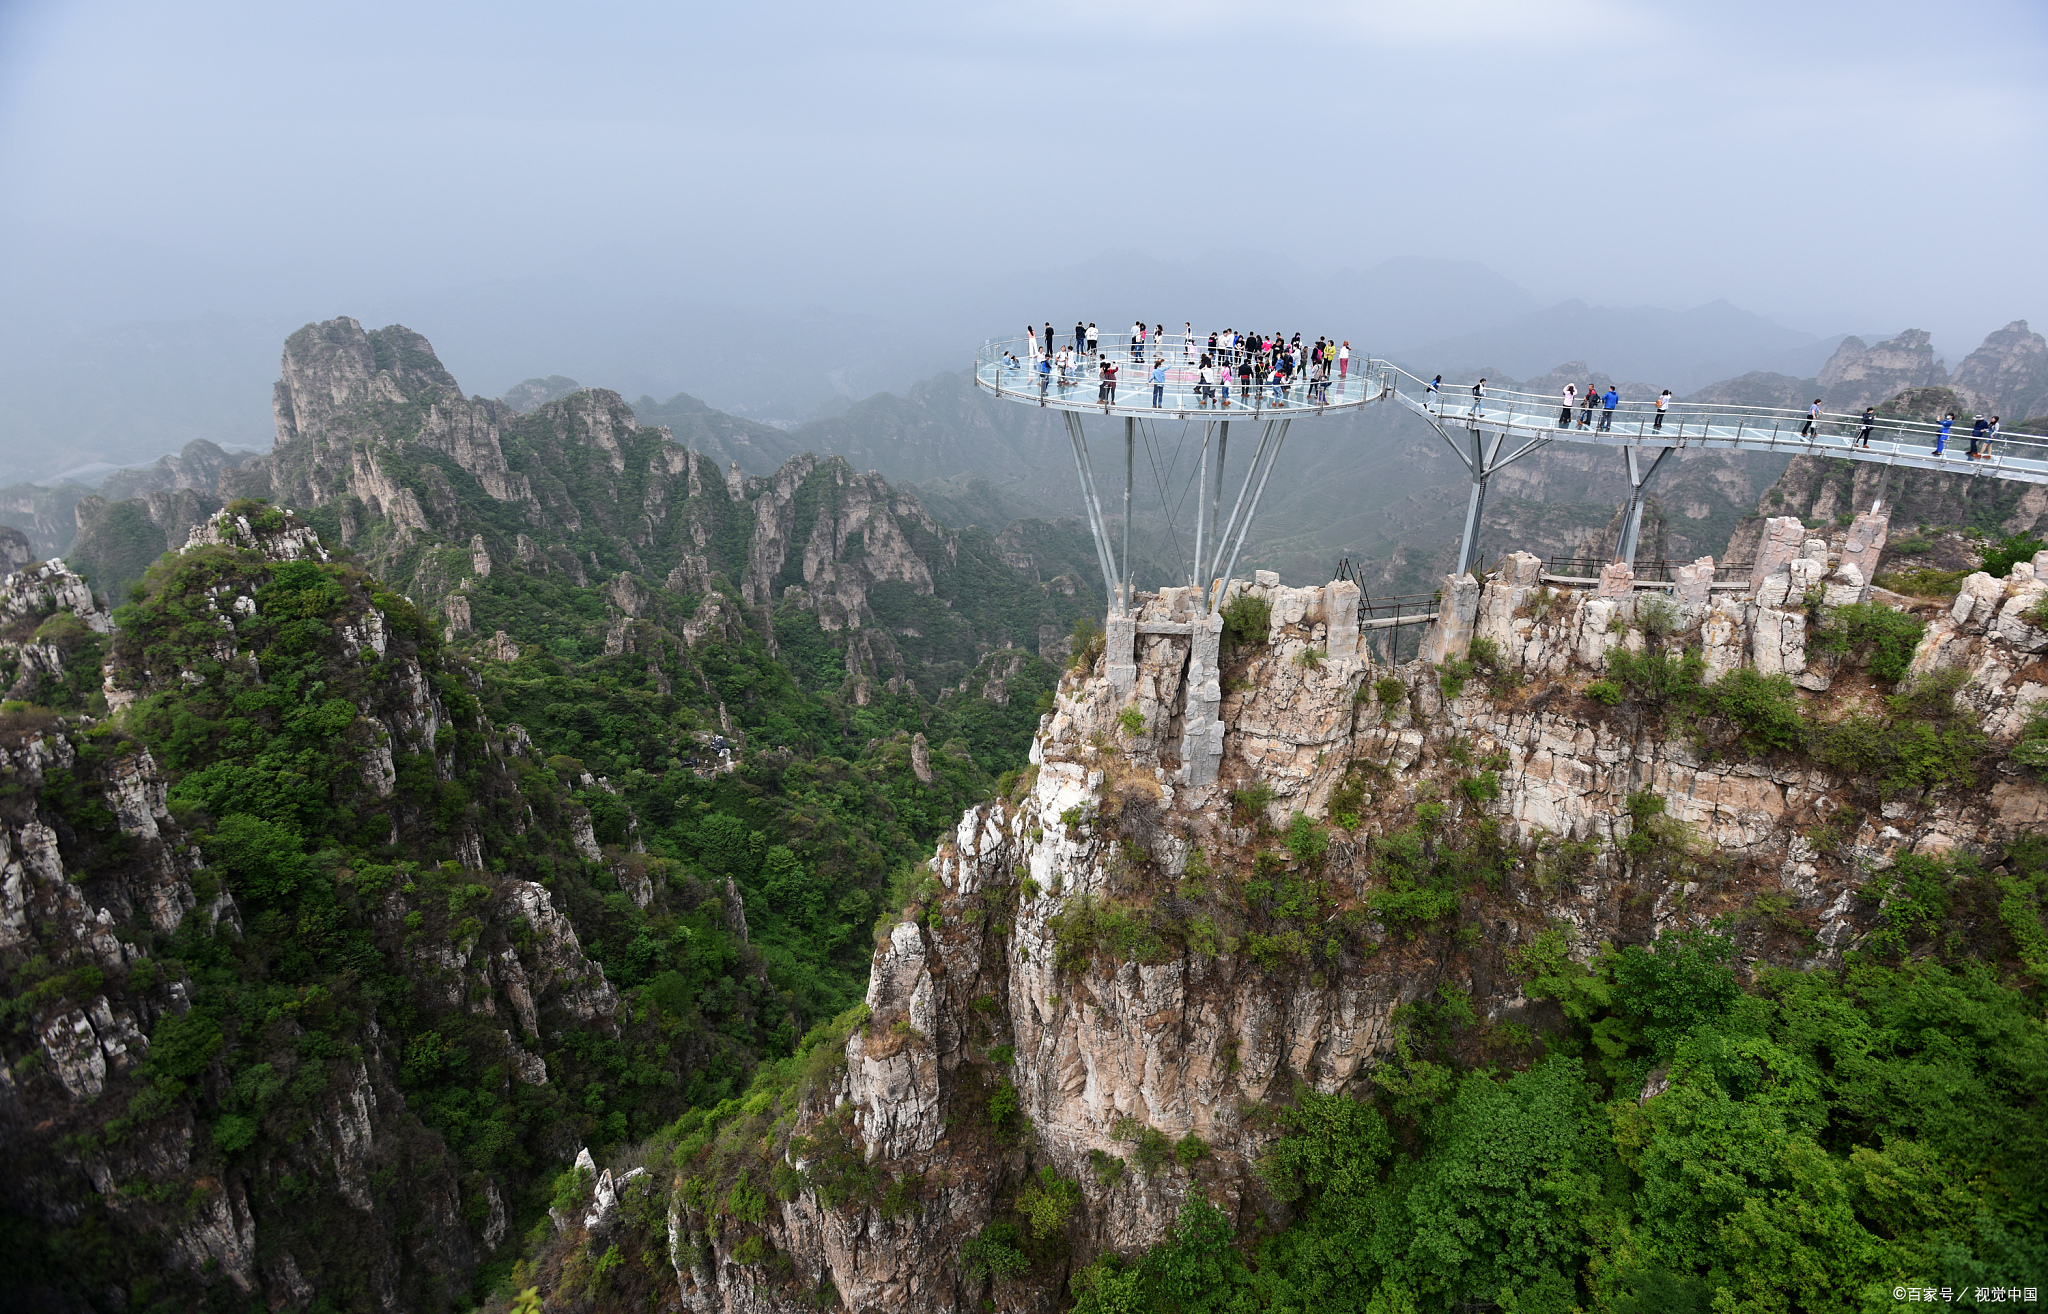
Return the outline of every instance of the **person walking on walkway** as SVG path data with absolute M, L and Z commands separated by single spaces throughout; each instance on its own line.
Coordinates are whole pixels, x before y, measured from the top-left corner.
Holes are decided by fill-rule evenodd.
M 1211 359 L 1206 353 L 1201 359 L 1198 367 L 1196 393 L 1199 408 L 1207 408 L 1213 391 L 1213 371 Z
M 1862 417 L 1858 443 L 1859 448 L 1869 449 L 1875 425 L 1874 407 L 1867 405 Z
M 1183 345 L 1183 355 L 1184 361 L 1191 363 L 1195 361 L 1197 344 L 1192 329 L 1191 322 L 1184 322 Z
M 1967 457 L 1971 460 L 1980 459 L 1980 446 L 1983 442 L 1988 429 L 1988 422 L 1980 415 L 1975 419 L 1971 432 Z
M 1660 432 L 1667 412 L 1667 408 L 1672 394 L 1668 388 L 1662 391 L 1655 404 L 1655 415 L 1653 423 L 1653 431 Z
M 1809 408 L 1806 420 L 1802 427 L 1801 436 L 1810 438 L 1817 435 L 1817 427 L 1821 413 L 1821 399 L 1816 398 Z
M 1486 379 L 1482 377 L 1473 386 L 1471 390 L 1472 400 L 1472 414 L 1475 419 L 1483 417 Z
M 1611 431 L 1614 414 L 1619 401 L 1617 389 L 1611 384 L 1601 398 L 1602 413 L 1599 429 L 1600 433 Z
M 1427 385 L 1425 401 L 1425 410 L 1437 411 L 1440 401 L 1440 389 L 1443 377 L 1439 374 Z
M 1167 370 L 1164 356 L 1156 356 L 1154 360 L 1150 376 L 1152 387 L 1152 406 L 1156 409 L 1163 408 L 1163 403 Z
M 1955 414 L 1950 411 L 1940 423 L 1937 435 L 1937 441 L 1931 453 L 1936 456 L 1943 456 L 1946 442 L 1950 434 L 1955 421 Z
M 1561 430 L 1569 428 L 1576 403 L 1576 386 L 1567 382 L 1561 393 L 1562 405 L 1556 426 Z
M 1146 330 L 1142 321 L 1134 321 L 1130 344 L 1130 356 L 1133 361 L 1142 361 L 1143 353 L 1143 346 Z
M 1993 443 L 1999 436 L 2001 424 L 2000 416 L 1994 416 L 1991 421 L 1984 446 L 1984 459 L 1988 460 L 1993 459 Z

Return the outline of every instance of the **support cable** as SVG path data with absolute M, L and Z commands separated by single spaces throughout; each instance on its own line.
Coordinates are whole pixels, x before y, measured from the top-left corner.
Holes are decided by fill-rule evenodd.
M 1228 582 L 1233 575 L 1238 556 L 1251 520 L 1263 495 L 1266 482 L 1279 458 L 1291 418 L 1283 418 L 1264 472 L 1243 523 L 1238 528 L 1238 536 L 1216 598 L 1216 605 L 1211 611 L 1220 610 L 1223 592 L 1227 591 Z
M 1110 595 L 1111 611 L 1114 615 L 1115 575 L 1108 558 L 1106 533 L 1099 521 L 1099 511 L 1092 494 L 1092 485 L 1087 475 L 1083 454 L 1085 446 L 1085 440 L 1077 414 L 1066 410 L 1065 414 L 1080 487 L 1098 557 L 1098 566 Z

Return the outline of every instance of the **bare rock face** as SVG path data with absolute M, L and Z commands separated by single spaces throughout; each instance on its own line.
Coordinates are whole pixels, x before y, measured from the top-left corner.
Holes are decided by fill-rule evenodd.
M 921 1205 L 908 1217 L 796 1195 L 764 1226 L 802 1281 L 782 1286 L 756 1280 L 680 1195 L 670 1208 L 671 1255 L 686 1310 L 796 1310 L 806 1287 L 828 1278 L 848 1308 L 936 1312 L 976 1307 L 989 1290 L 960 1272 L 959 1248 L 1028 1175 L 1047 1168 L 1078 1184 L 1080 1200 L 1067 1234 L 1077 1266 L 1107 1248 L 1127 1253 L 1158 1242 L 1194 1192 L 1246 1223 L 1263 1204 L 1255 1163 L 1275 1133 L 1257 1114 L 1262 1100 L 1298 1081 L 1325 1092 L 1358 1088 L 1395 1049 L 1395 1008 L 1451 981 L 1490 1019 L 1519 1018 L 1529 1001 L 1456 949 L 1431 949 L 1363 911 L 1366 942 L 1328 959 L 1237 938 L 1226 917 L 1177 945 L 1123 952 L 1074 937 L 1087 918 L 1202 899 L 1221 871 L 1299 872 L 1307 855 L 1269 848 L 1256 869 L 1248 852 L 1256 825 L 1287 831 L 1295 813 L 1331 825 L 1319 876 L 1337 909 L 1366 909 L 1377 877 L 1360 841 L 1397 830 L 1422 800 L 1451 800 L 1530 848 L 1567 839 L 1606 847 L 1575 875 L 1544 880 L 1524 865 L 1477 918 L 1503 946 L 1562 924 L 1584 955 L 1601 941 L 1642 943 L 1662 930 L 1700 925 L 1766 892 L 1782 895 L 1812 932 L 1797 945 L 1743 932 L 1746 962 L 1835 964 L 1868 925 L 1857 876 L 1903 852 L 2001 844 L 2048 822 L 2048 788 L 2013 775 L 1992 788 L 1889 801 L 1878 817 L 1850 809 L 1859 786 L 1806 762 L 1701 756 L 1686 737 L 1659 737 L 1578 697 L 1615 649 L 1644 650 L 1640 599 L 1552 589 L 1516 559 L 1447 607 L 1423 649 L 1450 659 L 1484 637 L 1521 681 L 1487 689 L 1475 678 L 1449 699 L 1424 662 L 1391 668 L 1333 654 L 1343 585 L 1293 591 L 1268 582 L 1235 587 L 1273 606 L 1268 642 L 1218 658 L 1229 682 L 1216 707 L 1221 759 L 1206 777 L 1173 727 L 1193 723 L 1212 673 L 1190 654 L 1201 638 L 1179 589 L 1138 600 L 1134 680 L 1112 682 L 1108 661 L 1065 680 L 1033 746 L 1034 769 L 1016 796 L 970 808 L 928 867 L 942 890 L 919 920 L 897 923 L 875 957 L 865 1026 L 848 1041 L 841 1082 L 803 1115 L 815 1127 L 841 1114 L 871 1169 L 919 1186 Z M 2048 640 L 2016 617 L 2048 590 L 2027 566 L 2005 581 L 1977 575 L 1923 643 L 1915 662 L 1965 671 L 1961 702 L 1989 734 L 2008 737 L 2047 697 L 2034 656 Z M 1768 594 L 1712 589 L 1710 559 L 1684 579 L 1680 623 L 1717 678 L 1744 666 L 1806 678 L 1804 611 L 1784 607 L 1794 589 L 1861 589 L 1855 563 L 1833 565 L 1793 524 L 1767 580 Z M 1628 797 L 1653 791 L 1719 874 L 1711 882 L 1634 870 L 1613 844 L 1631 833 Z M 978 1134 L 992 1090 L 1012 1092 L 1031 1129 L 1029 1153 Z M 1839 816 L 1856 818 L 1841 855 L 1824 860 L 1802 830 Z M 1137 1170 L 1138 1146 L 1186 1144 L 1200 1154 Z M 1004 1308 L 1052 1309 L 1059 1293 L 1001 1287 Z M 1485 763 L 1498 794 L 1460 794 L 1471 763 Z M 1149 728 L 1130 734 L 1121 713 L 1136 708 Z
M 2007 424 L 2048 412 L 2048 340 L 2030 330 L 2027 322 L 2020 319 L 1989 335 L 1981 346 L 1957 366 L 1951 384 L 1978 412 L 2001 415 Z
M 137 944 L 197 927 L 229 942 L 243 939 L 243 912 L 169 805 L 168 781 L 152 754 L 121 734 L 35 708 L 1 712 L 0 949 L 10 964 L 45 963 L 59 989 L 24 994 L 18 1045 L 0 1056 L 0 1186 L 10 1208 L 63 1224 L 96 1207 L 116 1226 L 161 1243 L 165 1262 L 189 1291 L 217 1285 L 276 1307 L 340 1289 L 335 1257 L 278 1237 L 307 1209 L 349 1219 L 347 1268 L 381 1310 L 433 1307 L 432 1284 L 461 1283 L 487 1252 L 510 1241 L 504 1190 L 486 1174 L 460 1174 L 396 1084 L 405 1038 L 382 1031 L 373 1016 L 343 1027 L 336 1052 L 304 1058 L 301 1125 L 264 1168 L 218 1150 L 218 1112 L 198 1102 L 228 1079 L 220 1062 L 193 1074 L 121 1132 L 106 1127 L 151 1086 L 151 1041 L 192 1009 L 196 988 Z M 378 941 L 450 1008 L 488 1020 L 506 1052 L 475 1054 L 529 1088 L 549 1084 L 548 1059 L 571 1031 L 619 1027 L 619 997 L 546 887 L 490 874 L 480 832 L 460 829 L 448 839 L 470 879 L 471 919 L 459 934 L 414 934 L 419 906 L 400 888 L 364 898 Z M 452 716 L 435 682 L 446 675 L 384 615 L 377 595 L 358 588 L 325 633 L 336 655 L 380 666 L 377 678 L 345 687 L 356 716 L 348 742 L 361 754 L 359 807 L 392 795 L 394 752 L 430 752 Z M 260 690 L 265 677 L 245 637 L 266 578 L 285 563 L 326 560 L 326 547 L 296 515 L 273 508 L 214 516 L 192 533 L 193 549 L 207 553 L 214 583 L 177 600 L 192 613 L 223 679 Z M 68 610 L 88 633 L 111 627 L 82 581 L 55 560 L 0 580 L 0 615 L 24 623 Z M 151 668 L 150 648 L 115 630 L 103 679 L 111 706 L 205 682 L 182 662 Z M 501 781 L 535 765 L 533 744 L 516 725 L 500 733 L 476 716 L 477 770 Z M 288 1172 L 307 1184 L 284 1216 L 264 1173 Z M 282 1081 L 293 1078 L 295 1021 L 280 1012 Z M 738 890 L 726 889 L 727 919 L 740 918 Z M 561 853 L 568 837 L 553 833 L 545 840 Z
M 1925 330 L 1909 329 L 1892 338 L 1869 346 L 1854 336 L 1844 339 L 1817 377 L 1828 408 L 1838 411 L 1856 410 L 1887 400 L 1904 389 L 1943 385 L 1948 381 L 1946 369 L 1933 356 L 1930 336 Z
M 10 526 L 0 525 L 0 570 L 10 574 L 29 564 L 35 557 L 29 538 L 21 531 Z

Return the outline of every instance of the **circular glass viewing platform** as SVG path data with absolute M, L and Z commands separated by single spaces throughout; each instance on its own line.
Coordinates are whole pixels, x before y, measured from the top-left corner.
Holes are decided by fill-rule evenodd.
M 1386 396 L 1394 387 L 1385 363 L 1356 354 L 1322 374 L 1308 369 L 1281 383 L 1258 370 L 1255 358 L 1250 387 L 1246 387 L 1236 358 L 1229 358 L 1227 383 L 1218 358 L 1209 385 L 1200 380 L 1200 360 L 1208 352 L 1205 335 L 1191 343 L 1181 335 L 1149 336 L 1135 354 L 1131 334 L 1100 334 L 1097 353 L 1080 355 L 1063 370 L 1055 358 L 1033 359 L 1033 339 L 1019 338 L 986 341 L 976 354 L 974 383 L 1000 398 L 1065 411 L 1129 417 L 1226 419 L 1250 416 L 1290 418 L 1353 410 Z M 1072 342 L 1055 339 L 1054 351 Z M 1114 365 L 1113 382 L 1104 366 Z

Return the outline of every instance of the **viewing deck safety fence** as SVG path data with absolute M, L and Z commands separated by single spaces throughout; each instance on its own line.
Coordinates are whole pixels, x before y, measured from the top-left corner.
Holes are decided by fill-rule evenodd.
M 1970 459 L 1974 415 L 1960 414 L 1945 437 L 1938 422 L 1875 414 L 1867 426 L 1860 412 L 1824 412 L 1813 418 L 1803 409 L 1671 401 L 1660 417 L 1653 398 L 1620 399 L 1612 409 L 1578 399 L 1567 414 L 1563 397 L 1488 388 L 1482 398 L 1473 398 L 1471 379 L 1432 390 L 1429 381 L 1380 362 L 1371 363 L 1376 376 L 1385 373 L 1401 403 L 1448 426 L 1502 432 L 1527 441 L 1548 440 L 1596 445 L 1752 450 L 1837 457 L 1854 461 L 2048 484 L 2048 436 L 2006 430 L 1977 442 L 1981 459 Z
M 1276 382 L 1248 351 L 1226 352 L 1219 348 L 1212 358 L 1212 382 L 1202 384 L 1199 360 L 1210 351 L 1204 334 L 1191 341 L 1179 334 L 1147 339 L 1134 353 L 1131 334 L 1101 334 L 1097 352 L 1076 357 L 1065 370 L 1049 358 L 1033 355 L 1034 342 L 1023 338 L 986 341 L 976 355 L 975 382 L 999 397 L 1063 409 L 1122 415 L 1225 419 L 1311 414 L 1356 408 L 1385 395 L 1390 385 L 1384 373 L 1370 375 L 1365 367 L 1376 364 L 1357 354 L 1322 371 L 1306 366 L 1286 381 Z M 1054 339 L 1054 352 L 1074 347 L 1071 333 Z M 1237 369 L 1242 362 L 1254 365 L 1249 387 Z M 1103 368 L 1106 363 L 1117 367 L 1112 389 Z M 1156 393 L 1152 375 L 1155 365 L 1165 373 Z

